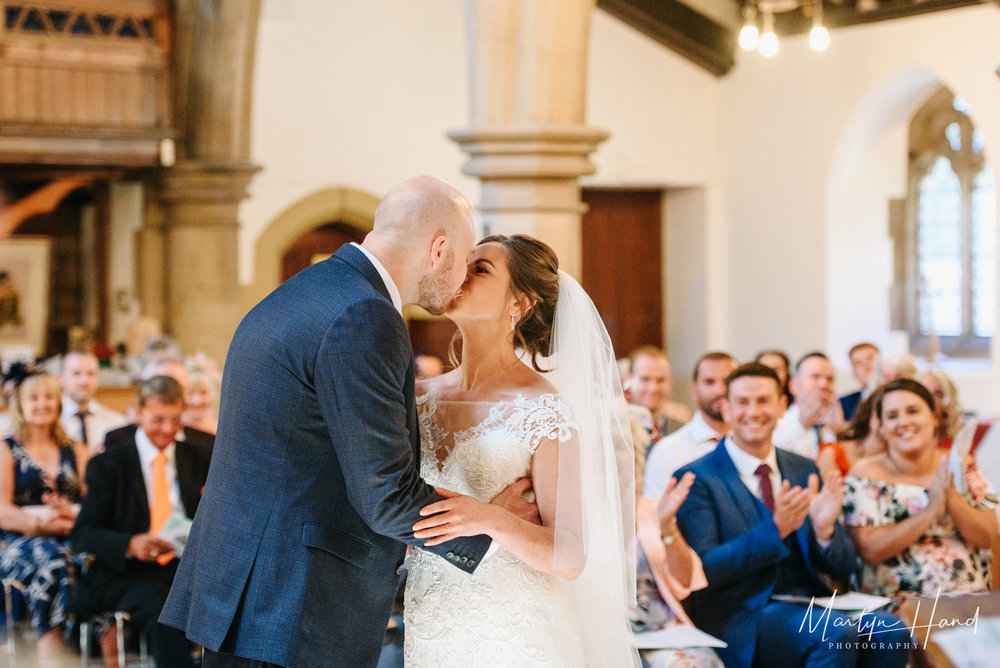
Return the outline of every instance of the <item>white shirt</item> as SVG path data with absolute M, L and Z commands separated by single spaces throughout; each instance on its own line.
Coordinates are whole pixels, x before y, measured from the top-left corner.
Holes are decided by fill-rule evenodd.
M 105 437 L 108 432 L 128 424 L 126 416 L 107 407 L 94 400 L 89 402 L 87 410 L 89 414 L 84 418 L 86 424 L 88 453 L 92 456 L 103 451 Z M 75 441 L 84 442 L 81 432 L 80 419 L 75 415 L 80 411 L 77 403 L 68 397 L 64 396 L 62 402 L 62 410 L 60 421 L 68 436 Z
M 774 445 L 811 459 L 815 460 L 819 453 L 820 437 L 815 427 L 805 428 L 800 422 L 800 413 L 798 405 L 792 405 L 776 425 L 772 438 Z M 819 429 L 823 442 L 836 442 L 837 438 L 833 431 L 825 425 L 821 425 Z
M 782 478 L 777 463 L 775 448 L 771 447 L 768 454 L 764 459 L 760 459 L 746 452 L 737 445 L 731 435 L 724 440 L 726 450 L 736 467 L 741 479 L 750 492 L 757 498 L 762 500 L 760 480 L 756 473 L 756 469 L 763 463 L 770 467 L 769 478 L 771 482 L 772 491 L 775 495 L 780 489 Z
M 152 461 L 161 452 L 150 440 L 141 427 L 137 429 L 135 438 L 149 506 L 151 510 L 153 503 L 152 470 Z M 181 500 L 179 486 L 177 480 L 177 474 L 175 454 L 176 444 L 171 442 L 163 451 L 167 456 L 167 464 L 165 468 L 171 511 L 182 515 L 186 514 Z
M 361 251 L 369 260 L 376 269 L 383 281 L 389 293 L 393 305 L 398 312 L 402 315 L 402 307 L 401 296 L 396 285 L 388 272 L 378 259 L 366 249 L 356 242 L 351 242 L 351 244 Z
M 657 442 L 650 450 L 645 469 L 643 492 L 644 497 L 659 499 L 666 489 L 668 483 L 674 472 L 681 467 L 701 457 L 715 449 L 724 434 L 718 434 L 706 421 L 701 411 L 698 411 L 691 420 L 681 428 Z

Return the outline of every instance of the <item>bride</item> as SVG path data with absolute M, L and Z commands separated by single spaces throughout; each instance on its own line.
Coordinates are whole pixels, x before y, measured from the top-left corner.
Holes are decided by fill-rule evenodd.
M 488 534 L 496 545 L 471 575 L 418 548 L 414 550 L 405 596 L 405 659 L 407 666 L 598 666 L 602 668 L 639 665 L 630 641 L 627 612 L 634 595 L 634 539 L 631 438 L 610 340 L 589 297 L 573 279 L 559 270 L 555 253 L 542 242 L 526 236 L 490 236 L 478 244 L 470 262 L 467 277 L 446 313 L 458 325 L 462 363 L 453 371 L 417 384 L 417 400 L 421 438 L 421 475 L 447 498 L 421 510 L 426 518 L 414 525 L 415 535 L 429 547 L 460 536 Z M 518 478 L 530 476 L 541 519 L 540 527 L 487 502 Z

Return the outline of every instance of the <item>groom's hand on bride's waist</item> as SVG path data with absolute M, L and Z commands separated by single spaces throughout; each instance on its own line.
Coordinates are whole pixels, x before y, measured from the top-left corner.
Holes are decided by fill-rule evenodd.
M 538 507 L 534 502 L 528 500 L 524 497 L 534 498 L 531 479 L 527 478 L 521 478 L 507 487 L 491 500 L 491 504 L 496 505 L 522 519 L 535 524 L 542 525 Z

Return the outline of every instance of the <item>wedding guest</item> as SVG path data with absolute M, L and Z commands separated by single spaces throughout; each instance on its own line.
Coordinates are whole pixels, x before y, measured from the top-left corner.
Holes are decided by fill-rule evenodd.
M 928 370 L 921 374 L 918 379 L 928 390 L 934 399 L 934 411 L 938 421 L 936 436 L 938 440 L 938 447 L 944 449 L 950 449 L 954 438 L 962 426 L 963 416 L 963 410 L 959 399 L 958 390 L 952 379 L 944 372 L 940 370 Z
M 110 431 L 128 424 L 125 415 L 109 408 L 97 401 L 95 397 L 99 384 L 98 359 L 93 353 L 84 351 L 69 351 L 62 358 L 59 380 L 63 393 L 61 412 L 61 424 L 68 435 L 74 440 L 85 444 L 91 456 L 103 451 L 105 436 Z
M 210 369 L 198 364 L 188 366 L 188 382 L 185 388 L 185 398 L 186 408 L 181 420 L 184 426 L 200 430 L 214 436 L 218 427 L 218 409 L 217 405 L 218 391 L 218 384 L 217 375 Z
M 774 442 L 777 446 L 811 459 L 818 457 L 821 444 L 836 442 L 838 433 L 842 428 L 843 419 L 835 393 L 835 369 L 826 356 L 820 352 L 811 352 L 802 357 L 796 365 L 794 375 L 788 385 L 796 401 L 780 419 L 774 433 Z
M 773 599 L 778 594 L 809 597 L 831 595 L 827 578 L 846 579 L 854 569 L 858 553 L 838 521 L 844 484 L 838 473 L 830 473 L 820 491 L 818 472 L 811 460 L 773 446 L 772 434 L 785 405 L 777 375 L 765 365 L 753 363 L 741 366 L 728 378 L 726 410 L 732 432 L 709 454 L 679 470 L 678 475 L 696 474 L 688 497 L 676 514 L 680 530 L 700 557 L 709 583 L 707 588 L 692 593 L 685 608 L 697 627 L 729 643 L 717 652 L 728 668 L 748 668 L 752 666 L 854 665 L 905 666 L 909 636 L 898 617 L 877 610 L 867 618 L 879 628 L 879 643 L 863 643 L 863 634 L 847 614 L 836 610 L 822 611 L 828 624 L 803 624 L 810 614 L 807 606 Z
M 171 514 L 193 519 L 207 477 L 211 450 L 176 440 L 184 407 L 184 390 L 174 378 L 158 375 L 141 383 L 138 390 L 139 424 L 127 442 L 95 457 L 86 469 L 89 489 L 72 532 L 73 549 L 93 555 L 94 561 L 80 579 L 74 606 L 80 615 L 87 617 L 113 610 L 126 610 L 147 638 L 157 667 L 194 667 L 184 633 L 157 622 L 178 565 L 172 544 L 158 536 Z
M 867 342 L 855 344 L 849 351 L 849 359 L 851 363 L 853 377 L 860 384 L 860 388 L 854 392 L 844 395 L 839 398 L 845 420 L 850 421 L 862 400 L 870 394 L 875 376 L 875 363 L 878 358 L 879 350 L 875 345 Z
M 880 356 L 876 365 L 877 372 L 876 376 L 875 383 L 879 385 L 883 385 L 894 380 L 902 378 L 915 379 L 919 372 L 915 359 L 911 355 L 905 354 L 890 356 Z
M 886 385 L 875 409 L 881 421 L 881 431 L 888 444 L 886 453 L 857 462 L 846 481 L 842 520 L 855 541 L 864 563 L 861 573 L 861 590 L 894 598 L 897 606 L 909 595 L 934 597 L 940 588 L 943 593 L 986 592 L 990 581 L 990 542 L 997 529 L 997 497 L 970 457 L 962 462 L 962 491 L 955 486 L 946 457 L 936 446 L 937 419 L 933 397 L 922 384 L 910 379 L 899 379 Z
M 636 518 L 638 547 L 636 604 L 629 612 L 631 626 L 634 633 L 666 629 L 681 625 L 694 626 L 680 603 L 693 591 L 704 588 L 708 584 L 699 558 L 687 543 L 677 526 L 676 513 L 688 494 L 695 475 L 688 473 L 679 482 L 675 477 L 669 480 L 660 499 L 637 497 Z M 716 652 L 709 648 L 691 648 L 683 650 L 665 649 L 639 651 L 643 668 L 664 668 L 668 666 L 690 668 L 724 668 Z M 641 489 L 643 484 L 640 454 L 636 449 L 636 490 Z
M 794 399 L 789 389 L 789 384 L 791 365 L 790 359 L 787 354 L 782 351 L 775 349 L 761 351 L 757 355 L 754 361 L 769 367 L 777 374 L 781 388 L 789 406 L 793 405 Z
M 726 352 L 710 352 L 703 355 L 696 364 L 690 392 L 699 410 L 687 424 L 655 444 L 648 457 L 643 487 L 639 487 L 645 497 L 661 498 L 674 471 L 710 452 L 729 431 L 729 426 L 721 412 L 725 397 L 726 379 L 738 366 L 734 358 Z
M 630 376 L 626 390 L 630 402 L 648 408 L 653 418 L 655 427 L 652 434 L 652 444 L 679 428 L 691 418 L 690 410 L 681 404 L 667 399 L 673 383 L 670 363 L 664 351 L 656 346 L 644 345 L 632 351 L 630 355 L 632 363 Z
M 38 636 L 37 649 L 39 666 L 60 666 L 62 627 L 66 617 L 71 585 L 70 565 L 73 560 L 66 541 L 76 515 L 73 504 L 80 502 L 84 482 L 79 472 L 84 470 L 87 460 L 87 449 L 80 443 L 72 443 L 59 422 L 61 392 L 57 379 L 50 374 L 33 373 L 24 365 L 15 365 L 8 376 L 15 384 L 10 410 L 13 435 L 5 439 L 5 447 L 0 447 L 0 574 L 4 578 L 12 578 L 24 585 L 23 594 L 33 627 Z
M 873 408 L 881 394 L 881 388 L 877 388 L 873 393 L 862 401 L 855 412 L 854 417 L 838 442 L 821 444 L 819 455 L 816 460 L 817 466 L 823 476 L 835 469 L 845 477 L 858 460 L 878 454 L 885 450 L 885 443 L 880 433 L 880 421 Z

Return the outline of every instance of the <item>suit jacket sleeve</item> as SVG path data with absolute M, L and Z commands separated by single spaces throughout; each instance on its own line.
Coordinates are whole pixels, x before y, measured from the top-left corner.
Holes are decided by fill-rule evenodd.
M 123 572 L 126 570 L 126 553 L 132 534 L 111 529 L 113 522 L 116 477 L 109 466 L 109 456 L 100 455 L 89 461 L 86 474 L 87 486 L 87 493 L 84 498 L 71 535 L 72 551 L 92 554 L 110 567 Z
M 421 547 L 423 542 L 413 538 L 412 525 L 421 518 L 418 509 L 441 498 L 421 479 L 410 438 L 410 428 L 407 421 L 407 385 L 412 393 L 412 380 L 407 378 L 412 352 L 405 328 L 398 321 L 399 315 L 387 300 L 363 300 L 349 307 L 327 332 L 316 361 L 315 383 L 321 411 L 329 430 L 352 506 L 373 531 Z M 453 540 L 432 550 L 441 554 L 459 547 L 463 554 L 480 558 L 491 542 L 487 536 Z
M 697 476 L 686 500 L 676 515 L 679 526 L 688 543 L 700 556 L 709 585 L 713 587 L 724 586 L 751 576 L 755 571 L 772 565 L 787 555 L 788 551 L 773 521 L 764 520 L 726 542 L 720 526 L 728 522 L 736 522 L 737 518 L 723 518 L 711 486 Z M 688 469 L 682 469 L 675 474 L 679 477 Z

